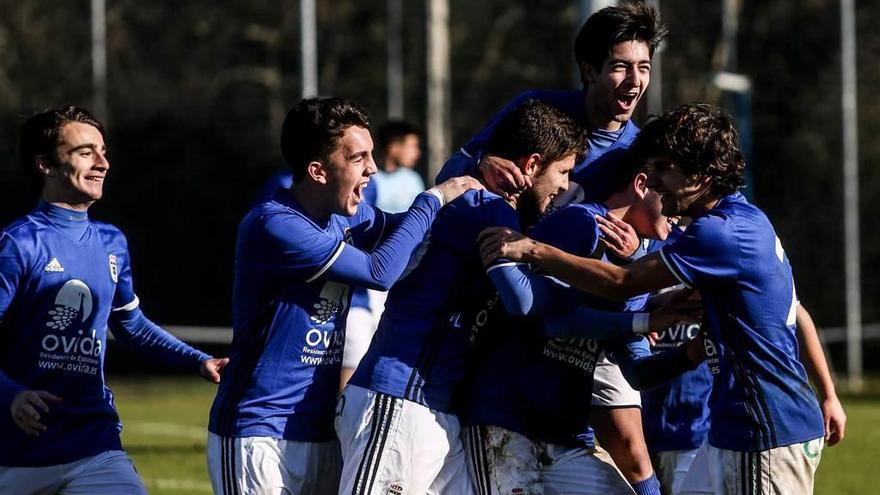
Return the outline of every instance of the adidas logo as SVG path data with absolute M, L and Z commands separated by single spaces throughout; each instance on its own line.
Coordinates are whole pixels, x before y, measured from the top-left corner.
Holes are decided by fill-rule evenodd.
M 63 272 L 64 268 L 56 258 L 52 258 L 52 260 L 48 263 L 44 269 L 44 271 L 49 272 Z

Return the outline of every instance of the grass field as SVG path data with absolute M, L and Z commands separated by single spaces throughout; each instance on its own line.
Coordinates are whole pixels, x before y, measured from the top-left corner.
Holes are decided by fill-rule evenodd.
M 205 455 L 206 428 L 208 413 L 215 389 L 213 385 L 197 378 L 161 377 L 140 378 L 111 376 L 108 381 L 116 396 L 117 404 L 124 426 L 123 445 L 132 457 L 150 492 L 159 495 L 211 493 L 207 473 Z M 843 399 L 848 418 L 847 438 L 841 445 L 825 450 L 817 478 L 816 494 L 862 494 L 874 492 L 877 481 L 872 481 L 880 454 L 880 392 L 862 396 L 848 396 Z

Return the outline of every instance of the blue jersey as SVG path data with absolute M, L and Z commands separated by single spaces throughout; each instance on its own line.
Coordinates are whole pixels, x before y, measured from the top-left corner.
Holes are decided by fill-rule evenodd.
M 704 309 L 703 326 L 707 339 L 707 365 L 715 376 L 710 404 L 711 411 L 710 444 L 719 448 L 741 451 L 760 451 L 810 440 L 824 435 L 823 416 L 798 357 L 799 351 L 795 330 L 797 301 L 789 261 L 768 218 L 740 194 L 736 193 L 721 198 L 714 208 L 694 220 L 687 230 L 661 249 L 662 258 L 671 271 L 684 283 L 701 291 Z
M 2 230 L 0 238 L 0 333 L 4 341 L 0 366 L 0 466 L 42 466 L 64 464 L 108 450 L 120 450 L 121 425 L 103 374 L 109 320 L 120 314 L 140 313 L 132 282 L 130 259 L 124 235 L 114 226 L 89 220 L 85 214 L 42 203 L 37 209 Z M 27 435 L 13 423 L 9 408 L 16 394 L 25 389 L 47 391 L 63 399 L 60 404 L 50 404 L 50 411 L 40 416 L 47 430 L 36 437 Z M 165 334 L 163 338 L 150 335 L 152 347 L 173 341 L 183 363 L 197 369 L 200 362 L 208 357 Z M 115 327 L 116 336 L 131 337 Z
M 292 172 L 288 169 L 275 172 L 267 181 L 258 192 L 256 204 L 262 203 L 271 200 L 279 189 L 291 189 L 293 186 L 293 179 Z M 352 294 L 350 307 L 358 307 L 371 311 L 367 289 L 360 287 L 352 287 Z M 377 176 L 373 176 L 362 192 L 363 199 L 367 204 L 377 206 Z M 406 206 L 406 207 L 398 211 L 406 211 L 415 195 L 415 193 Z M 424 191 L 423 188 L 418 192 Z
M 349 383 L 418 403 L 442 412 L 451 412 L 453 392 L 462 379 L 474 339 L 486 322 L 485 316 L 498 302 L 497 294 L 481 264 L 477 236 L 485 227 L 502 226 L 518 230 L 517 212 L 503 199 L 487 191 L 468 191 L 444 208 L 433 225 L 427 241 L 416 257 L 414 268 L 391 289 L 379 326 L 371 344 Z
M 546 339 L 540 317 L 517 318 L 504 316 L 494 319 L 482 336 L 477 348 L 480 354 L 469 388 L 467 423 L 471 424 L 494 425 L 524 434 L 534 439 L 559 444 L 581 445 L 592 441 L 588 429 L 595 366 L 605 351 L 613 351 L 623 359 L 651 354 L 646 342 L 642 336 L 606 340 L 563 338 Z M 599 242 L 601 234 L 594 216 L 608 214 L 604 205 L 593 203 L 566 206 L 546 217 L 529 234 L 534 238 L 577 256 L 597 258 L 610 263 Z M 644 305 L 647 296 L 640 296 L 623 303 L 615 302 L 580 293 L 579 300 L 584 304 L 607 311 L 639 311 Z
M 595 202 L 604 200 L 612 193 L 609 189 L 613 169 L 637 136 L 640 129 L 630 119 L 617 131 L 612 132 L 588 129 L 588 152 L 584 160 L 576 165 L 570 178 L 582 189 L 582 197 L 576 197 L 577 201 Z M 438 183 L 451 177 L 468 174 L 475 174 L 481 156 L 487 152 L 487 147 L 493 132 L 502 118 L 528 100 L 535 99 L 552 105 L 586 127 L 586 117 L 584 109 L 584 90 L 529 90 L 519 95 L 509 102 L 486 126 L 447 161 L 436 180 Z
M 333 215 L 323 224 L 308 216 L 289 191 L 277 190 L 273 200 L 256 205 L 241 222 L 237 244 L 233 298 L 233 339 L 230 358 L 211 411 L 209 430 L 219 435 L 231 437 L 265 436 L 280 439 L 315 442 L 328 441 L 335 437 L 332 424 L 339 383 L 344 340 L 344 328 L 353 285 L 385 290 L 400 276 L 409 258 L 423 238 L 440 205 L 438 199 L 430 194 L 421 194 L 397 227 L 386 233 L 387 216 L 369 205 L 361 204 L 353 217 Z
M 700 367 L 655 388 L 642 392 L 642 419 L 645 438 L 650 452 L 697 449 L 704 442 L 709 428 L 709 416 L 708 401 L 711 390 L 712 380 L 707 364 L 703 363 Z M 652 348 L 652 352 L 662 352 L 676 347 L 696 337 L 700 332 L 700 323 L 679 323 L 661 332 Z

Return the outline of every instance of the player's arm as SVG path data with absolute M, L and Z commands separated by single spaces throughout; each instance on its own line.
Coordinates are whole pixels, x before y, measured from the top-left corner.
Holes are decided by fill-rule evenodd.
M 28 435 L 36 436 L 47 430 L 46 426 L 40 421 L 41 415 L 47 413 L 52 405 L 59 403 L 62 399 L 44 390 L 30 390 L 18 383 L 0 368 L 0 404 L 4 409 L 8 409 L 14 423 Z M 11 329 L 3 323 L 19 286 L 25 278 L 27 263 L 13 238 L 4 232 L 0 232 L 0 332 L 5 333 Z
M 597 296 L 615 300 L 624 300 L 636 295 L 653 291 L 679 283 L 678 279 L 663 262 L 658 252 L 624 266 L 618 266 L 598 260 L 575 256 L 547 244 L 538 242 L 510 229 L 492 227 L 481 232 L 481 255 L 485 264 L 497 258 L 527 262 L 581 290 Z
M 121 308 L 114 308 L 108 321 L 110 329 L 116 339 L 152 358 L 198 373 L 207 380 L 215 383 L 219 383 L 222 371 L 229 358 L 215 358 L 183 342 L 148 319 L 139 308 L 136 299 L 131 304 Z
M 569 285 L 554 278 L 539 274 L 531 270 L 527 264 L 511 262 L 501 262 L 488 267 L 487 274 L 498 292 L 499 297 L 507 312 L 519 316 L 544 314 L 572 307 L 578 303 L 576 292 L 570 289 Z
M 825 440 L 828 446 L 835 446 L 845 436 L 846 415 L 838 398 L 827 361 L 814 323 L 810 315 L 802 305 L 798 304 L 796 311 L 797 338 L 799 343 L 801 360 L 817 390 L 825 424 Z
M 412 255 L 422 242 L 440 208 L 456 199 L 468 190 L 482 188 L 481 184 L 473 178 L 465 176 L 451 179 L 419 195 L 396 227 L 391 229 L 387 236 L 382 236 L 376 248 L 369 252 L 345 243 L 340 243 L 329 259 L 318 272 L 306 281 L 310 281 L 322 276 L 330 280 L 335 280 L 354 285 L 379 290 L 388 290 L 404 271 Z M 295 239 L 291 242 L 300 242 Z
M 498 123 L 508 114 L 531 97 L 532 92 L 524 92 L 507 103 L 484 127 L 478 134 L 473 137 L 446 162 L 436 178 L 437 183 L 459 175 L 472 175 L 481 174 L 489 190 L 505 197 L 519 193 L 529 185 L 529 178 L 523 175 L 517 166 L 513 162 L 486 153 L 486 147 Z
M 670 350 L 652 354 L 647 339 L 641 337 L 632 339 L 609 341 L 609 347 L 626 380 L 637 390 L 646 390 L 663 384 L 686 372 L 697 368 L 705 359 L 705 352 L 703 348 L 703 340 L 700 336 Z

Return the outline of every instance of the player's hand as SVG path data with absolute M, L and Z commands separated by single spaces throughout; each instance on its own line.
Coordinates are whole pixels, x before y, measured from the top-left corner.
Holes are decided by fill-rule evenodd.
M 527 237 L 520 233 L 510 229 L 501 227 L 490 227 L 485 229 L 479 234 L 478 239 L 480 243 L 480 253 L 483 263 L 487 266 L 495 260 L 499 258 L 506 258 L 515 261 L 523 261 L 528 251 L 536 246 L 537 242 Z
M 509 200 L 518 197 L 523 191 L 531 186 L 531 178 L 523 174 L 514 162 L 494 155 L 484 155 L 478 167 L 484 179 L 489 190 Z
M 468 176 L 461 176 L 452 178 L 438 185 L 434 186 L 434 189 L 441 193 L 444 199 L 444 204 L 448 204 L 456 199 L 468 190 L 475 189 L 483 189 L 484 187 L 481 183 L 472 177 Z
M 214 383 L 219 383 L 221 379 L 221 376 L 225 367 L 229 361 L 229 357 L 224 358 L 212 358 L 202 361 L 200 368 L 200 373 L 205 379 Z
M 847 417 L 838 398 L 836 396 L 824 399 L 821 406 L 825 427 L 825 443 L 829 446 L 833 446 L 840 442 L 845 436 L 845 429 Z
M 650 313 L 649 328 L 655 331 L 661 331 L 666 329 L 677 323 L 684 321 L 688 322 L 699 321 L 702 316 L 703 307 L 699 293 L 691 289 L 681 289 L 674 292 L 671 296 L 667 296 L 661 306 Z
M 599 227 L 604 236 L 600 239 L 610 251 L 620 258 L 628 258 L 634 255 L 641 243 L 640 239 L 633 227 L 609 211 L 606 218 L 599 215 L 595 216 Z
M 41 415 L 50 412 L 49 404 L 55 404 L 60 403 L 62 399 L 46 391 L 40 390 L 24 390 L 16 395 L 11 405 L 10 409 L 12 417 L 16 425 L 28 435 L 37 436 L 46 431 L 47 427 L 40 421 Z

